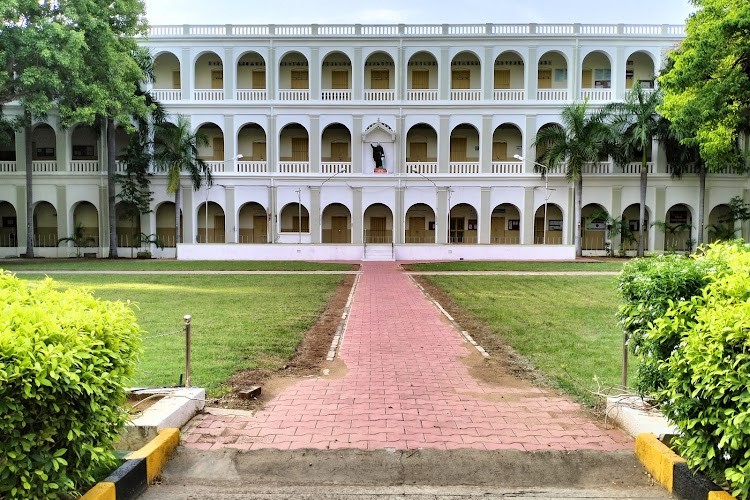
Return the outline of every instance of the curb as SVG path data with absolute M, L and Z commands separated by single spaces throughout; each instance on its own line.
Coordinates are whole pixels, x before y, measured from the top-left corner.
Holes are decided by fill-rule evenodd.
M 679 498 L 687 500 L 737 500 L 731 495 L 701 474 L 694 473 L 688 469 L 686 461 L 658 439 L 656 435 L 648 433 L 643 433 L 636 436 L 635 449 L 635 454 L 650 474 L 668 491 Z
M 134 500 L 144 493 L 148 487 L 159 474 L 179 443 L 180 429 L 169 428 L 161 431 L 154 439 L 137 451 L 131 453 L 125 457 L 124 463 L 105 479 L 92 487 L 80 500 Z

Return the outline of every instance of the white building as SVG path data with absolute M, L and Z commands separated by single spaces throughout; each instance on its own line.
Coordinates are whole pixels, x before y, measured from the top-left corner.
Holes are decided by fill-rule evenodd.
M 144 42 L 155 58 L 154 94 L 170 113 L 189 116 L 192 126 L 209 137 L 210 146 L 201 152 L 213 171 L 215 186 L 194 192 L 186 179 L 183 184 L 183 242 L 178 249 L 179 258 L 282 259 L 532 259 L 573 257 L 573 192 L 562 171 L 549 171 L 547 188 L 531 161 L 519 161 L 513 157 L 537 158 L 532 144 L 538 129 L 558 122 L 562 105 L 587 98 L 594 106 L 621 99 L 636 80 L 650 87 L 667 54 L 685 35 L 681 25 L 498 24 L 462 25 L 358 25 L 153 26 Z M 37 255 L 66 255 L 74 250 L 55 246 L 80 223 L 97 243 L 89 251 L 105 256 L 108 244 L 104 137 L 88 126 L 60 130 L 54 116 L 33 128 L 35 242 Z M 604 254 L 606 228 L 590 219 L 599 211 L 628 220 L 635 231 L 638 223 L 639 162 L 620 167 L 606 160 L 585 167 L 583 247 L 589 253 Z M 0 147 L 0 256 L 17 255 L 25 250 L 24 137 L 18 132 L 15 145 Z M 673 179 L 657 144 L 650 151 L 647 219 L 675 226 L 697 220 L 698 175 Z M 117 221 L 123 256 L 130 256 L 134 233 L 157 234 L 172 247 L 156 254 L 174 256 L 174 204 L 161 175 L 153 175 L 154 210 L 137 221 Z M 727 173 L 709 175 L 706 194 L 706 225 L 718 222 L 734 195 L 750 200 L 749 176 Z M 648 250 L 688 249 L 697 237 L 697 228 L 674 234 L 648 227 Z M 376 169 L 372 146 L 380 144 L 384 150 L 383 169 Z M 614 240 L 614 248 L 635 249 L 633 242 Z M 118 148 L 126 144 L 125 132 L 118 133 Z

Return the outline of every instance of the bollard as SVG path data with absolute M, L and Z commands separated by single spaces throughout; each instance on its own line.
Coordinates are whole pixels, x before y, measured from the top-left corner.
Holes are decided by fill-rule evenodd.
M 191 358 L 191 315 L 188 314 L 184 316 L 185 324 L 186 352 L 185 361 L 186 365 L 185 370 L 185 388 L 190 388 Z

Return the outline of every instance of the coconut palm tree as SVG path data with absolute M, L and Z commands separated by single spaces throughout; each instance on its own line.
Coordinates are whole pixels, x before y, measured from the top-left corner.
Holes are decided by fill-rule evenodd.
M 191 131 L 189 119 L 182 115 L 178 115 L 176 125 L 166 122 L 156 125 L 154 139 L 154 162 L 157 167 L 165 172 L 167 177 L 167 192 L 175 195 L 175 244 L 181 241 L 180 226 L 181 200 L 180 191 L 180 184 L 182 173 L 186 172 L 192 183 L 194 190 L 200 189 L 204 177 L 208 186 L 212 185 L 212 178 L 210 170 L 205 162 L 198 157 L 198 148 L 208 146 L 208 139 L 204 134 Z
M 647 90 L 642 88 L 640 82 L 636 82 L 631 90 L 626 95 L 624 101 L 612 103 L 605 107 L 606 112 L 612 117 L 610 122 L 618 139 L 619 147 L 613 150 L 615 161 L 620 164 L 627 162 L 639 154 L 641 160 L 640 175 L 640 188 L 639 233 L 637 255 L 644 256 L 645 241 L 646 199 L 648 168 L 647 163 L 647 152 L 657 134 L 661 117 L 657 111 L 657 107 L 661 104 L 662 99 L 661 94 L 658 90 Z
M 561 113 L 562 126 L 553 126 L 540 129 L 534 142 L 543 152 L 537 161 L 553 169 L 564 164 L 566 165 L 566 175 L 569 181 L 574 182 L 575 204 L 575 234 L 574 239 L 576 256 L 582 256 L 582 248 L 581 244 L 583 168 L 585 164 L 598 161 L 602 155 L 608 154 L 612 147 L 611 130 L 605 122 L 605 115 L 602 111 L 590 113 L 587 101 L 576 103 L 565 106 Z

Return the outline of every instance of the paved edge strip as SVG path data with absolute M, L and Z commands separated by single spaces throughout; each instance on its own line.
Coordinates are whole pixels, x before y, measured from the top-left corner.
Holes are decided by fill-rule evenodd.
M 701 474 L 690 471 L 684 459 L 678 455 L 651 433 L 643 433 L 636 436 L 635 449 L 635 454 L 647 470 L 666 490 L 680 498 L 688 500 L 737 500 L 731 495 Z
M 489 353 L 480 345 L 479 345 L 467 331 L 461 329 L 452 316 L 442 307 L 440 303 L 436 300 L 415 280 L 413 275 L 407 273 L 408 277 L 412 282 L 433 305 L 449 320 L 454 327 L 455 330 L 459 331 L 466 341 L 470 343 L 483 357 L 488 358 L 490 357 Z
M 164 429 L 153 439 L 140 449 L 127 455 L 123 464 L 101 482 L 96 484 L 79 499 L 81 500 L 134 500 L 144 493 L 148 487 L 160 473 L 179 443 L 180 430 L 173 428 Z
M 359 282 L 361 275 L 359 272 L 356 276 L 343 311 L 342 316 L 328 352 L 326 360 L 329 361 L 333 361 L 343 341 L 344 334 L 348 321 L 355 291 Z

